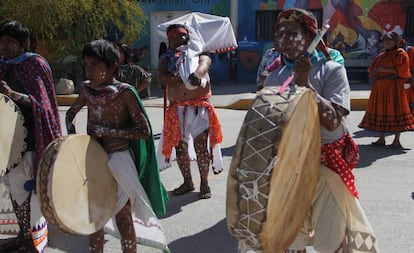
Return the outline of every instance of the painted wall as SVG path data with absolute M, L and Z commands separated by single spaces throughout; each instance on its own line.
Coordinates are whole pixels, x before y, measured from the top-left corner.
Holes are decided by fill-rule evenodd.
M 213 55 L 212 75 L 213 81 L 219 83 L 228 82 L 232 79 L 229 73 L 234 73 L 237 82 L 246 83 L 254 83 L 257 69 L 262 53 L 273 45 L 271 41 L 257 41 L 255 37 L 255 20 L 256 10 L 278 10 L 293 7 L 309 9 L 323 9 L 324 20 L 329 19 L 330 29 L 327 34 L 328 45 L 341 51 L 346 59 L 372 59 L 377 55 L 380 49 L 380 36 L 387 31 L 395 31 L 401 35 L 404 30 L 406 15 L 400 0 L 276 0 L 239 0 L 237 14 L 238 18 L 237 29 L 237 36 L 239 47 L 236 54 L 237 59 L 230 58 L 230 54 L 220 55 Z M 147 15 L 157 11 L 197 11 L 217 15 L 230 17 L 230 0 L 138 0 Z M 150 31 L 137 41 L 134 46 L 139 47 L 150 43 Z M 148 57 L 143 59 L 143 65 L 148 64 Z M 413 38 L 405 38 L 411 42 Z M 148 23 L 148 32 L 150 27 Z

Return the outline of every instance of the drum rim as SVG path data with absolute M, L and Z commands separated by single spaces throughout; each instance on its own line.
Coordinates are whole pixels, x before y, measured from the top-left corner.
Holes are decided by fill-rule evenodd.
M 244 224 L 240 223 L 242 216 L 250 215 L 251 214 L 242 212 L 239 206 L 240 204 L 241 198 L 239 190 L 240 184 L 238 177 L 238 171 L 241 165 L 243 158 L 243 150 L 246 143 L 247 136 L 246 135 L 246 125 L 256 118 L 250 118 L 248 122 L 246 122 L 248 115 L 247 113 L 242 126 L 236 143 L 236 147 L 230 167 L 228 181 L 227 198 L 226 209 L 228 230 L 232 235 L 240 240 L 245 240 L 249 245 L 251 247 L 257 250 L 263 250 L 262 243 L 261 233 L 263 230 L 263 223 L 259 232 L 253 232 L 254 230 Z M 284 116 L 291 117 L 286 114 L 291 114 L 298 101 L 306 92 L 310 92 L 310 90 L 303 87 L 295 87 L 292 89 L 288 89 L 281 94 L 278 95 L 279 87 L 266 87 L 259 91 L 251 107 L 258 106 L 266 107 L 266 105 L 262 105 L 258 102 L 256 106 L 255 101 L 261 101 L 265 102 L 268 106 L 273 106 L 274 101 L 265 101 L 267 96 L 277 96 L 282 97 L 280 104 L 285 104 L 289 103 L 288 107 L 282 112 L 280 117 Z M 281 142 L 281 137 L 279 140 L 275 140 L 274 147 L 276 153 L 278 144 L 276 142 Z M 229 198 L 230 194 L 235 194 L 235 198 Z M 273 159 L 268 162 L 270 167 L 273 163 Z M 286 120 L 282 123 L 284 128 L 287 123 Z M 234 157 L 239 155 L 238 162 Z M 268 199 L 265 204 L 267 210 Z M 274 158 L 278 157 L 277 155 L 271 157 Z M 243 231 L 247 229 L 251 232 Z
M 60 146 L 64 141 L 79 137 L 90 138 L 89 141 L 94 143 L 92 145 L 98 144 L 102 148 L 102 152 L 106 153 L 99 143 L 88 135 L 84 134 L 72 134 L 65 136 L 59 137 L 50 143 L 45 150 L 40 162 L 37 176 L 39 182 L 47 182 L 42 184 L 37 183 L 37 188 L 41 204 L 41 208 L 46 220 L 59 229 L 66 232 L 76 235 L 88 235 L 102 228 L 113 215 L 115 210 L 117 197 L 117 184 L 114 178 L 113 179 L 113 198 L 112 206 L 109 206 L 110 211 L 104 216 L 107 220 L 98 222 L 100 224 L 94 223 L 97 222 L 93 220 L 90 222 L 98 226 L 92 230 L 87 226 L 70 227 L 72 224 L 59 213 L 57 209 L 53 204 L 53 196 L 51 196 L 52 186 L 51 178 L 53 177 L 51 170 L 54 170 L 53 164 L 48 164 L 48 162 L 52 163 L 58 155 L 58 152 L 55 148 L 55 146 Z M 112 187 L 109 185 L 105 185 L 105 190 Z M 108 198 L 108 204 L 112 204 Z M 50 157 L 52 161 L 48 161 Z
M 28 129 L 24 126 L 25 122 L 25 119 L 18 105 L 8 96 L 4 94 L 0 93 L 0 103 L 1 103 L 10 108 L 17 114 L 16 121 L 16 126 L 19 121 L 19 125 L 22 129 L 18 134 L 14 134 L 13 137 L 16 138 L 16 137 L 20 140 L 22 145 L 19 151 L 14 151 L 14 157 L 12 160 L 9 156 L 8 162 L 4 164 L 0 164 L 0 176 L 4 176 L 7 172 L 13 169 L 23 160 L 23 156 L 27 149 L 27 144 L 25 140 L 28 135 Z M 14 141 L 9 144 L 13 145 Z M 17 148 L 16 146 L 12 149 Z

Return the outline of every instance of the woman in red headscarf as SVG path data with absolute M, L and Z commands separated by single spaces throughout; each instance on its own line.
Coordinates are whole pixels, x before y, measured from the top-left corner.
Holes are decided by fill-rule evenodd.
M 401 148 L 400 139 L 401 132 L 414 129 L 414 117 L 410 111 L 409 104 L 404 88 L 404 84 L 409 82 L 411 76 L 410 65 L 410 60 L 406 51 L 398 46 L 400 40 L 398 35 L 394 32 L 388 32 L 383 37 L 383 43 L 384 51 L 377 56 L 369 68 L 369 75 L 374 81 L 371 91 L 365 114 L 358 127 L 378 132 L 380 133 L 379 139 L 371 144 L 377 146 L 385 146 L 385 133 L 394 133 L 395 136 L 393 142 L 387 147 L 396 148 Z

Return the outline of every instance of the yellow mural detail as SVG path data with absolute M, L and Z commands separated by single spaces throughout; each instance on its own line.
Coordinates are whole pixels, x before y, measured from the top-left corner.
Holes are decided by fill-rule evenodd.
M 334 38 L 338 36 L 340 34 L 342 34 L 344 38 L 344 42 L 345 42 L 351 45 L 356 41 L 357 37 L 357 33 L 353 29 L 349 28 L 346 27 L 341 24 L 338 24 L 333 30 L 332 28 L 332 33 L 330 37 L 330 38 Z M 334 41 L 328 41 L 331 43 Z
M 380 32 L 381 34 L 383 30 L 382 28 L 377 22 L 366 16 L 358 16 L 358 18 L 362 23 L 364 28 L 365 28 L 369 30 L 375 30 Z

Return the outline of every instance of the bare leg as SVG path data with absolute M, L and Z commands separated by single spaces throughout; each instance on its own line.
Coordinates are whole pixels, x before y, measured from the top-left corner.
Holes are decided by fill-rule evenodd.
M 136 236 L 133 224 L 133 222 L 131 214 L 131 203 L 129 200 L 122 209 L 117 213 L 115 217 L 117 226 L 119 231 L 121 235 L 121 244 L 123 253 L 136 253 L 137 251 L 136 240 Z
M 19 206 L 18 205 L 15 201 L 12 201 L 13 208 L 14 208 L 20 230 L 21 235 L 24 239 L 31 240 L 30 216 L 31 208 L 30 210 L 30 205 L 31 193 L 28 198 Z
M 89 236 L 89 252 L 92 253 L 103 253 L 104 243 L 104 233 L 103 229 L 100 230 L 90 235 Z
M 391 146 L 395 146 L 396 147 L 401 146 L 400 141 L 400 137 L 401 133 L 395 133 L 395 136 L 393 141 L 391 145 Z
M 31 193 L 24 202 L 19 206 L 16 201 L 12 199 L 12 203 L 17 219 L 20 231 L 18 235 L 15 239 L 8 242 L 0 246 L 0 251 L 8 252 L 12 250 L 18 250 L 16 249 L 24 250 L 24 252 L 37 252 L 33 243 L 31 232 L 30 220 L 31 216 L 31 211 L 30 207 Z
M 208 176 L 210 164 L 210 158 L 208 150 L 207 145 L 208 132 L 206 131 L 198 135 L 194 140 L 194 145 L 195 151 L 197 155 L 197 162 L 199 169 L 201 181 L 200 192 L 200 198 L 205 199 L 210 198 L 211 196 L 211 192 L 208 183 Z
M 385 145 L 385 134 L 383 133 L 381 133 L 379 139 L 376 141 L 371 143 L 374 145 Z
M 177 162 L 180 169 L 182 175 L 184 179 L 184 183 L 179 187 L 175 189 L 174 188 L 173 194 L 176 195 L 180 195 L 194 190 L 194 189 L 190 167 L 190 160 L 188 152 L 188 145 L 185 141 L 180 141 L 179 145 L 176 148 Z

